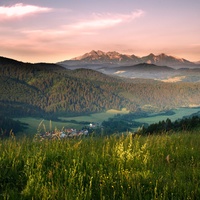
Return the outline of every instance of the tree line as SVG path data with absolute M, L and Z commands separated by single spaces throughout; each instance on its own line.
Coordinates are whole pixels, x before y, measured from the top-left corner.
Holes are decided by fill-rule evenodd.
M 164 133 L 172 131 L 174 132 L 185 131 L 191 131 L 196 129 L 200 127 L 200 117 L 198 116 L 191 116 L 193 117 L 189 117 L 177 120 L 173 122 L 168 118 L 168 119 L 157 122 L 159 123 L 154 123 L 146 127 L 144 125 L 140 131 L 140 133 L 145 134 L 157 134 Z

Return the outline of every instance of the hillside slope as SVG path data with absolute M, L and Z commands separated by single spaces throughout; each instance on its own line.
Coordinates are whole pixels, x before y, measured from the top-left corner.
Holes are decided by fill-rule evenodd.
M 177 107 L 193 105 L 199 105 L 200 93 L 200 83 L 167 83 L 145 79 L 126 79 L 118 78 L 106 75 L 99 72 L 87 69 L 68 70 L 58 65 L 41 63 L 37 64 L 24 63 L 0 57 L 0 82 L 1 86 L 0 91 L 0 114 L 11 116 L 39 116 L 48 117 L 79 113 L 84 113 L 101 112 L 111 108 L 120 109 L 124 107 L 131 111 L 142 110 L 140 109 L 160 110 Z

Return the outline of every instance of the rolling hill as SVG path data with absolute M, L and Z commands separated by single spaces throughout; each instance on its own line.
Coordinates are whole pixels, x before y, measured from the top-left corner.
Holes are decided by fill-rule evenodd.
M 35 64 L 19 62 L 11 59 L 0 57 L 0 82 L 1 86 L 0 91 L 0 114 L 13 117 L 28 116 L 38 116 L 48 118 L 64 115 L 64 116 L 73 114 L 101 112 L 112 108 L 118 109 L 126 108 L 133 112 L 140 110 L 148 110 L 157 111 L 171 108 L 194 105 L 199 105 L 200 93 L 200 83 L 185 82 L 169 83 L 146 79 L 128 79 L 106 75 L 100 72 L 89 69 L 83 69 L 69 70 L 56 64 L 41 63 Z M 157 70 L 157 66 L 149 64 L 135 66 L 138 68 L 151 68 L 151 70 Z M 173 69 L 165 67 L 166 71 L 171 72 Z
M 170 67 L 164 66 L 160 66 L 153 64 L 143 63 L 131 66 L 121 66 L 117 67 L 115 66 L 109 68 L 105 67 L 98 69 L 98 71 L 110 75 L 115 75 L 126 78 L 138 78 L 151 79 L 163 81 L 174 82 L 199 82 L 200 80 L 200 68 L 185 68 L 175 69 Z

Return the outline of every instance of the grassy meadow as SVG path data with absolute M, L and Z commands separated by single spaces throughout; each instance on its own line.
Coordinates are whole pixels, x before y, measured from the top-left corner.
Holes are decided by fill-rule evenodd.
M 45 127 L 43 128 L 51 129 L 49 128 L 56 129 L 54 128 L 62 129 L 63 127 L 66 128 L 73 128 L 80 129 L 84 126 L 80 124 L 76 124 L 72 122 L 58 122 L 54 121 L 44 120 L 41 118 L 36 118 L 28 117 L 26 118 L 15 118 L 15 120 L 19 120 L 21 122 L 29 124 L 26 131 L 24 131 L 30 134 L 35 134 L 37 131 L 39 124 L 43 123 L 41 124 Z M 61 117 L 58 119 L 64 120 L 66 120 L 71 121 L 69 120 L 74 120 L 78 122 L 83 122 L 85 121 L 97 123 L 101 122 L 110 118 L 117 114 L 127 114 L 129 111 L 124 108 L 122 110 L 118 110 L 112 109 L 106 111 L 106 112 L 90 114 L 91 115 L 87 115 L 72 117 Z
M 27 128 L 24 132 L 26 133 L 23 133 L 29 135 L 33 135 L 37 132 L 38 128 L 39 127 L 44 130 L 46 129 L 49 130 L 54 130 L 56 128 L 61 130 L 63 127 L 68 128 L 75 128 L 80 129 L 84 126 L 76 124 L 69 122 L 58 122 L 50 120 L 45 120 L 41 118 L 36 118 L 28 117 L 26 118 L 15 118 L 15 120 L 19 120 L 21 122 L 28 124 Z
M 113 117 L 117 114 L 127 114 L 130 112 L 124 108 L 122 110 L 118 110 L 112 109 L 108 110 L 105 112 L 98 113 L 94 113 L 89 115 L 85 115 L 73 117 L 60 117 L 59 119 L 63 120 L 72 121 L 72 122 L 58 122 L 54 121 L 44 120 L 41 118 L 34 118 L 30 117 L 24 118 L 15 118 L 15 120 L 19 120 L 21 122 L 29 124 L 26 131 L 25 132 L 33 135 L 37 132 L 38 126 L 42 123 L 46 127 L 44 128 L 50 129 L 50 125 L 52 129 L 59 128 L 57 129 L 68 128 L 73 128 L 80 129 L 84 126 L 81 124 L 74 123 L 73 124 L 73 120 L 77 122 L 88 122 L 101 123 L 101 122 Z M 188 116 L 199 111 L 199 107 L 195 108 L 179 108 L 171 110 L 176 114 L 168 116 L 160 114 L 160 115 L 155 116 L 155 113 L 147 115 L 149 116 L 147 117 L 141 117 L 133 120 L 137 122 L 152 124 L 162 120 L 167 120 L 165 119 L 169 118 L 173 121 L 180 119 L 185 116 Z
M 173 109 L 171 110 L 175 113 L 174 114 L 169 116 L 165 115 L 161 115 L 153 116 L 156 114 L 154 113 L 148 115 L 150 116 L 146 117 L 142 117 L 138 119 L 134 120 L 138 122 L 151 124 L 154 123 L 164 120 L 164 121 L 168 118 L 170 118 L 172 122 L 173 121 L 174 121 L 178 119 L 182 119 L 185 116 L 190 116 L 190 115 L 195 113 L 199 111 L 200 111 L 200 108 L 198 107 L 184 107 L 186 108 L 181 108 Z
M 108 137 L 93 137 L 59 140 L 41 140 L 37 135 L 32 139 L 26 137 L 19 139 L 13 137 L 9 139 L 0 141 L 0 199 L 40 199 L 90 200 L 131 200 L 136 199 L 143 200 L 182 199 L 200 199 L 200 147 L 199 143 L 200 139 L 200 134 L 196 132 L 185 132 L 183 133 L 177 133 L 147 136 L 140 136 L 131 134 L 125 135 L 115 135 Z
M 124 108 L 125 109 L 119 110 L 112 109 L 105 111 L 107 112 L 96 113 L 84 116 L 83 114 L 83 116 L 71 117 L 62 117 L 59 119 L 69 120 L 73 120 L 81 122 L 82 121 L 94 122 L 96 123 L 101 122 L 108 119 L 109 118 L 110 118 L 117 114 L 126 114 L 130 112 Z

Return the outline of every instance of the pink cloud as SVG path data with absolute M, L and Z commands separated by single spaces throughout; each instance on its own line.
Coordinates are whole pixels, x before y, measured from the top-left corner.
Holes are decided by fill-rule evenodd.
M 104 13 L 98 14 L 94 13 L 89 17 L 81 18 L 77 19 L 74 23 L 70 22 L 64 25 L 58 23 L 56 27 L 52 26 L 37 28 L 38 29 L 24 27 L 12 30 L 14 29 L 8 26 L 4 27 L 0 27 L 0 32 L 3 32 L 1 46 L 1 52 L 10 53 L 15 52 L 16 56 L 31 57 L 36 56 L 34 59 L 42 60 L 44 56 L 44 59 L 50 59 L 47 55 L 53 54 L 52 59 L 56 60 L 55 56 L 59 57 L 64 56 L 68 53 L 71 55 L 73 49 L 74 53 L 77 49 L 84 49 L 88 44 L 88 39 L 96 44 L 96 39 L 100 36 L 99 31 L 122 25 L 133 21 L 137 18 L 143 17 L 144 12 L 140 10 L 137 10 L 128 14 L 112 13 Z M 16 15 L 18 17 L 27 15 L 31 13 L 44 12 L 39 9 L 37 11 L 21 12 L 21 14 L 13 12 L 8 17 L 4 11 L 4 16 L 7 16 L 8 19 L 15 19 Z M 0 6 L 0 22 L 3 14 Z M 92 48 L 91 44 L 88 48 Z M 92 37 L 93 34 L 96 37 Z M 69 47 L 69 51 L 67 50 Z
M 17 34 L 22 35 L 20 36 L 24 38 L 24 40 L 27 39 L 31 41 L 49 41 L 57 39 L 57 40 L 62 39 L 66 39 L 70 37 L 76 37 L 82 35 L 92 35 L 97 34 L 97 31 L 102 29 L 106 29 L 112 27 L 135 20 L 135 19 L 140 17 L 144 15 L 144 11 L 140 10 L 135 10 L 137 11 L 132 12 L 129 14 L 119 14 L 105 13 L 101 14 L 93 13 L 90 17 L 89 19 L 78 20 L 78 22 L 67 24 L 69 25 L 61 25 L 56 28 L 51 28 L 51 27 L 44 29 L 22 29 L 17 30 Z M 49 11 L 49 8 L 42 8 L 34 6 L 33 5 L 33 10 L 29 10 L 24 11 L 19 9 L 18 7 L 23 8 L 27 7 L 22 4 L 16 4 L 16 5 L 9 8 L 13 8 L 18 8 L 15 10 L 16 9 L 11 9 L 10 13 L 10 15 L 8 11 L 3 14 L 7 13 L 10 17 L 27 15 L 27 14 L 35 12 L 44 12 Z M 3 13 L 1 9 L 3 7 L 0 7 L 0 15 Z M 15 13 L 18 11 L 21 13 Z
M 112 27 L 117 25 L 121 23 L 125 23 L 136 19 L 141 17 L 144 15 L 144 11 L 140 10 L 137 10 L 129 14 L 115 14 L 109 13 L 99 14 L 94 13 L 91 17 L 90 19 L 75 23 L 74 25 L 70 25 L 71 28 L 80 30 L 81 29 L 102 29 Z
M 52 10 L 51 8 L 41 7 L 36 6 L 32 5 L 25 5 L 21 3 L 20 3 L 9 7 L 3 6 L 0 7 L 0 15 L 2 19 L 2 17 L 7 18 L 11 18 L 24 16 L 30 14 L 42 12 L 48 12 Z
M 144 12 L 145 11 L 139 10 L 135 10 L 137 11 L 132 12 L 129 14 L 116 14 L 109 13 L 97 14 L 95 13 L 90 16 L 90 18 L 86 19 L 78 20 L 78 21 L 74 23 L 70 23 L 67 25 L 61 25 L 56 28 L 38 29 L 33 30 L 33 29 L 28 30 L 26 29 L 18 30 L 17 33 L 19 34 L 18 39 L 18 43 L 22 43 L 24 42 L 28 44 L 32 43 L 31 44 L 38 47 L 41 46 L 52 46 L 56 44 L 59 46 L 63 44 L 70 44 L 78 40 L 82 43 L 90 37 L 90 41 L 91 40 L 93 39 L 89 36 L 96 35 L 98 35 L 98 31 L 106 29 L 126 23 L 130 22 L 134 20 L 143 16 Z

